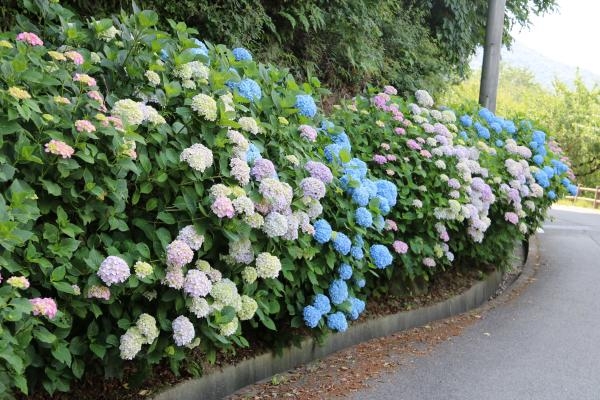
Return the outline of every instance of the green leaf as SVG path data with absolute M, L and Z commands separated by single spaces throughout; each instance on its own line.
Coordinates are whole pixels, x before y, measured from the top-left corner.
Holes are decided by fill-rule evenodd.
M 103 359 L 106 353 L 106 348 L 103 346 L 97 343 L 93 343 L 91 344 L 90 345 L 90 349 L 98 358 Z
M 52 285 L 59 291 L 64 293 L 73 294 L 75 293 L 73 288 L 70 283 L 64 282 L 52 282 Z
M 76 358 L 78 359 L 74 359 L 71 368 L 74 376 L 79 379 L 82 377 L 85 369 L 85 364 L 82 359 Z
M 52 272 L 51 277 L 51 281 L 54 282 L 60 281 L 64 279 L 66 272 L 66 268 L 63 266 L 62 266 L 55 268 Z
M 156 25 L 158 22 L 158 15 L 155 11 L 149 10 L 145 10 L 138 14 L 137 13 L 137 18 L 139 22 L 142 26 L 143 27 L 147 28 Z
M 43 326 L 36 326 L 33 331 L 33 334 L 35 338 L 42 342 L 51 344 L 55 342 L 57 338 L 54 334 L 49 331 Z
M 57 343 L 59 344 L 54 345 L 51 351 L 51 352 L 55 359 L 59 361 L 68 366 L 71 366 L 72 358 L 71 354 L 68 348 L 67 347 L 66 343 Z
M 168 224 L 175 224 L 176 222 L 175 218 L 174 218 L 173 214 L 163 211 L 162 211 L 158 213 L 157 218 L 158 219 Z
M 8 350 L 3 350 L 0 354 L 0 358 L 1 358 L 7 361 L 10 366 L 15 370 L 18 375 L 22 374 L 24 367 L 23 360 L 17 355 L 13 352 Z

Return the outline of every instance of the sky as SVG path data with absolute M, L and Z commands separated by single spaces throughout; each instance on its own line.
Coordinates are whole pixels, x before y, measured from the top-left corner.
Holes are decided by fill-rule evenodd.
M 541 16 L 533 16 L 530 28 L 517 29 L 513 31 L 516 41 L 529 47 L 547 57 L 569 65 L 576 66 L 600 74 L 600 48 L 598 44 L 599 32 L 600 0 L 558 0 L 558 10 L 552 13 Z

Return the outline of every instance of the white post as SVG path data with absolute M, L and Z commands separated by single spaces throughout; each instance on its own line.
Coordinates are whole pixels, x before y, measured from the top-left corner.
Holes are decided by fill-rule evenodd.
M 479 103 L 494 113 L 496 109 L 496 102 L 499 73 L 500 56 L 502 45 L 502 36 L 504 28 L 504 17 L 506 0 L 488 0 L 488 11 L 483 62 L 480 86 Z

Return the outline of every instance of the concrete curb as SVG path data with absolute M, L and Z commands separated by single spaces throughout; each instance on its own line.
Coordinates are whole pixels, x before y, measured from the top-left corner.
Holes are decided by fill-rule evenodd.
M 445 301 L 426 307 L 391 315 L 350 326 L 346 332 L 329 335 L 322 344 L 318 344 L 314 338 L 308 338 L 302 341 L 299 347 L 286 348 L 280 355 L 266 353 L 224 368 L 220 371 L 205 376 L 180 383 L 156 395 L 152 400 L 219 400 L 246 386 L 328 355 L 348 347 L 373 339 L 389 335 L 396 332 L 424 325 L 433 321 L 457 315 L 478 307 L 494 296 L 503 280 L 504 274 L 496 270 L 484 280 L 477 283 L 468 290 Z M 534 257 L 527 257 L 527 250 L 531 251 L 535 246 L 527 246 L 519 245 L 516 250 L 520 260 L 514 260 L 522 266 L 526 258 L 531 262 Z M 523 276 L 515 277 L 517 284 Z

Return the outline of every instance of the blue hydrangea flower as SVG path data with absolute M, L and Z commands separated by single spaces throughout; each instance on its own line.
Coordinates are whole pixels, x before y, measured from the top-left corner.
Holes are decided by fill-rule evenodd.
M 162 61 L 165 61 L 169 59 L 169 55 L 167 51 L 163 47 L 160 52 L 160 57 Z
M 338 231 L 333 239 L 333 246 L 335 250 L 339 253 L 343 255 L 347 255 L 350 251 L 351 246 L 352 244 L 350 238 L 344 234 Z
M 366 284 L 366 282 L 364 278 L 360 278 L 362 279 L 356 279 L 355 282 L 356 286 L 358 286 L 360 288 L 364 288 L 364 287 Z
M 322 294 L 317 294 L 313 302 L 313 306 L 323 315 L 329 313 L 331 310 L 331 306 L 330 301 L 328 297 Z
M 545 146 L 543 144 L 536 149 L 536 153 L 544 157 L 547 155 L 547 150 Z
M 384 219 L 382 215 L 377 215 L 374 219 L 374 220 L 373 224 L 376 229 L 376 230 L 380 232 L 385 227 L 385 223 Z
M 381 213 L 384 215 L 388 214 L 390 212 L 391 208 L 387 199 L 381 196 L 378 196 L 376 197 L 379 201 L 378 207 Z
M 502 122 L 502 126 L 504 130 L 506 130 L 509 134 L 513 135 L 512 134 L 516 133 L 517 129 L 513 121 L 511 120 L 503 120 Z
M 552 200 L 556 199 L 557 195 L 556 195 L 555 191 L 551 190 L 547 192 L 547 196 Z
M 321 312 L 318 309 L 311 305 L 309 305 L 303 308 L 303 318 L 306 325 L 307 326 L 311 328 L 315 328 L 318 324 L 322 316 Z
M 352 201 L 358 205 L 362 207 L 364 207 L 368 205 L 369 201 L 369 192 L 366 187 L 362 185 L 356 188 L 355 188 L 352 194 Z
M 330 285 L 329 290 L 329 297 L 334 305 L 338 305 L 342 303 L 347 299 L 348 295 L 348 288 L 346 282 L 343 280 L 338 279 L 333 281 Z
M 352 158 L 350 161 L 344 164 L 343 169 L 344 174 L 348 175 L 357 180 L 361 181 L 366 178 L 368 168 L 367 164 L 363 161 L 357 158 Z
M 546 138 L 546 134 L 542 131 L 537 130 L 532 133 L 532 141 L 538 144 L 538 146 L 542 146 L 545 144 Z
M 378 188 L 376 182 L 373 181 L 369 179 L 363 179 L 362 181 L 362 185 L 368 190 L 370 199 L 375 198 L 378 194 Z
M 252 61 L 252 56 L 250 52 L 247 49 L 239 47 L 240 48 L 233 48 L 232 52 L 234 56 L 237 61 Z
M 326 159 L 329 163 L 333 163 L 335 159 L 336 162 L 340 162 L 339 152 L 343 149 L 343 146 L 333 143 L 328 145 L 324 148 L 324 154 Z
M 362 247 L 354 246 L 352 246 L 351 249 L 350 253 L 353 258 L 357 260 L 362 260 L 364 257 L 364 253 Z
M 360 207 L 356 209 L 355 214 L 355 218 L 358 225 L 362 227 L 367 228 L 371 227 L 373 223 L 373 219 L 372 215 L 369 210 L 364 207 Z
M 459 118 L 461 124 L 466 127 L 470 127 L 471 126 L 473 122 L 471 117 L 467 115 L 464 115 Z
M 256 146 L 252 143 L 251 142 L 246 153 L 246 160 L 249 165 L 253 165 L 255 161 L 256 161 L 263 158 L 262 157 L 260 151 L 257 146 Z
M 461 131 L 459 134 L 459 135 L 462 139 L 467 140 L 468 138 L 468 136 L 466 132 L 465 131 Z
M 370 255 L 373 262 L 377 268 L 382 269 L 387 267 L 392 264 L 393 258 L 390 252 L 386 246 L 377 244 L 371 246 L 370 251 Z
M 245 98 L 251 101 L 260 100 L 262 96 L 262 91 L 258 83 L 251 79 L 247 78 L 241 81 L 235 85 L 235 87 L 240 95 Z
M 532 124 L 531 122 L 527 120 L 522 120 L 520 124 L 523 129 L 527 130 L 531 130 L 532 128 Z
M 319 219 L 313 224 L 315 231 L 313 236 L 316 241 L 321 244 L 327 243 L 331 239 L 332 233 L 332 229 L 330 225 L 327 221 L 323 219 Z
M 321 125 L 319 129 L 323 131 L 328 131 L 329 129 L 333 129 L 335 126 L 336 125 L 332 122 L 328 120 L 324 119 L 321 123 Z
M 543 158 L 542 156 L 538 154 L 534 156 L 533 157 L 532 159 L 534 163 L 538 165 L 542 165 L 544 160 L 544 156 Z
M 348 324 L 346 318 L 343 313 L 339 312 L 336 312 L 336 313 L 328 315 L 327 320 L 327 326 L 332 330 L 343 332 L 347 330 Z
M 348 135 L 344 132 L 341 132 L 336 134 L 330 135 L 332 142 L 340 145 L 344 148 L 346 148 L 350 153 L 352 148 Z
M 578 187 L 576 185 L 572 184 L 570 185 L 569 185 L 567 189 L 570 195 L 575 196 L 578 194 Z
M 557 159 L 554 159 L 550 161 L 553 166 L 556 174 L 559 175 L 566 173 L 568 170 L 568 166 L 564 163 L 561 161 Z
M 344 280 L 347 280 L 351 278 L 353 273 L 352 267 L 348 264 L 346 263 L 342 263 L 338 269 L 338 273 L 340 278 Z
M 191 48 L 191 52 L 196 55 L 203 55 L 207 57 L 208 57 L 208 49 L 206 45 L 201 41 L 198 39 L 194 38 L 193 40 L 196 46 L 197 47 Z
M 478 122 L 477 121 L 474 125 L 476 130 L 479 137 L 487 140 L 488 139 L 490 138 L 490 134 L 489 130 Z
M 495 116 L 490 110 L 486 108 L 482 108 L 478 113 L 479 116 L 485 119 L 488 123 L 495 118 Z
M 571 183 L 571 182 L 568 178 L 564 177 L 566 178 L 562 178 L 561 182 L 564 187 L 568 187 Z
M 300 114 L 307 117 L 312 118 L 316 115 L 317 109 L 316 105 L 313 98 L 309 95 L 296 95 L 296 101 L 295 106 L 299 111 Z
M 377 191 L 377 195 L 383 197 L 387 200 L 390 207 L 396 206 L 397 192 L 397 188 L 395 184 L 389 181 L 385 180 L 377 180 L 376 183 Z
M 504 142 L 502 140 L 498 139 L 495 143 L 497 147 L 502 147 L 504 146 Z
M 543 169 L 545 173 L 548 177 L 550 180 L 554 175 L 554 168 L 553 168 L 549 166 L 544 166 Z
M 545 170 L 539 170 L 533 174 L 536 181 L 542 188 L 546 188 L 550 186 L 549 178 L 548 177 L 544 171 Z
M 351 320 L 356 320 L 365 309 L 365 302 L 362 300 L 355 298 L 350 298 L 351 308 L 349 315 Z
M 500 133 L 502 131 L 502 127 L 500 123 L 498 122 L 493 122 L 490 124 L 490 128 L 494 130 L 496 133 Z

